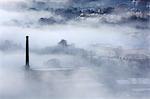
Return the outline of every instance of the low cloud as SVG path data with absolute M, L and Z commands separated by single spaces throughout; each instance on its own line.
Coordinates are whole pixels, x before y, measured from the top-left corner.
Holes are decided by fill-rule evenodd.
M 17 99 L 28 99 L 32 98 L 43 99 L 55 98 L 60 99 L 72 99 L 76 98 L 81 99 L 86 98 L 90 99 L 94 97 L 96 99 L 102 98 L 105 99 L 116 99 L 117 96 L 120 99 L 136 99 L 140 98 L 147 99 L 148 96 L 150 83 L 141 83 L 144 79 L 149 81 L 150 59 L 150 55 L 149 50 L 150 46 L 149 37 L 150 39 L 149 30 L 149 21 L 140 17 L 132 16 L 131 12 L 125 9 L 116 9 L 109 6 L 113 3 L 108 0 L 103 1 L 101 0 L 60 0 L 55 1 L 53 0 L 40 0 L 34 4 L 30 1 L 23 1 L 19 0 L 15 1 L 10 0 L 8 1 L 4 0 L 6 2 L 0 1 L 0 54 L 0 97 L 7 99 L 12 98 Z M 25 71 L 24 66 L 25 62 L 25 36 L 29 34 L 30 56 L 30 65 L 33 71 Z M 61 46 L 59 41 L 63 39 L 67 41 L 68 43 Z M 47 69 L 56 69 L 59 71 L 53 71 L 47 72 Z M 39 7 L 38 5 L 47 3 L 45 7 Z M 96 3 L 100 8 L 93 7 Z M 43 68 L 37 71 L 33 69 Z M 139 88 L 140 83 L 143 87 Z M 8 6 L 11 1 L 12 5 Z M 81 5 L 85 3 L 85 7 Z

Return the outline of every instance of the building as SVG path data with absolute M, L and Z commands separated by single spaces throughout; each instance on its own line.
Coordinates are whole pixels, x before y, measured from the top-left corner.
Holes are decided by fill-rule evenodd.
M 133 7 L 141 11 L 149 11 L 150 9 L 150 0 L 133 0 L 131 1 L 133 6 Z

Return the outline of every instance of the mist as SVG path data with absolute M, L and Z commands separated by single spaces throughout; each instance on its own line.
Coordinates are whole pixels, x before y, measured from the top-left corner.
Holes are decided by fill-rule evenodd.
M 32 0 L 1 0 L 0 3 L 0 73 L 0 98 L 7 99 L 11 98 L 14 99 L 47 99 L 51 98 L 56 99 L 130 99 L 146 99 L 149 97 L 150 89 L 149 77 L 150 63 L 150 55 L 149 51 L 150 45 L 149 39 L 150 37 L 149 32 L 150 28 L 149 17 L 149 11 L 146 18 L 134 18 L 132 12 L 126 9 L 114 8 L 114 5 L 124 3 L 128 5 L 129 1 L 122 1 L 117 0 L 113 2 L 109 0 L 103 1 L 105 0 L 56 0 L 37 0 L 37 2 L 33 2 Z M 25 70 L 25 38 L 28 34 L 29 38 L 30 52 L 30 62 L 31 70 Z M 65 45 L 59 43 L 63 40 L 65 40 Z M 100 10 L 100 12 L 95 12 Z

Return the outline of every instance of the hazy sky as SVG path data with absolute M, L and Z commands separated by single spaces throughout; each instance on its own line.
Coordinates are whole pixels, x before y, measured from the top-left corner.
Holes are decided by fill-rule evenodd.
M 0 2 L 11 2 L 9 1 L 13 2 L 11 1 L 17 2 L 15 1 L 19 2 L 22 1 L 26 1 L 28 0 L 0 0 Z
M 31 0 L 0 0 L 0 2 L 15 2 L 28 1 L 33 1 Z M 57 2 L 65 2 L 70 0 L 35 0 L 38 1 L 44 1 Z

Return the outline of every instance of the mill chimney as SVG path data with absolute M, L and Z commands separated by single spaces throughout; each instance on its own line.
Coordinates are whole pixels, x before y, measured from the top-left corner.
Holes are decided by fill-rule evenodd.
M 26 69 L 29 69 L 30 65 L 29 67 L 29 36 L 26 36 Z

